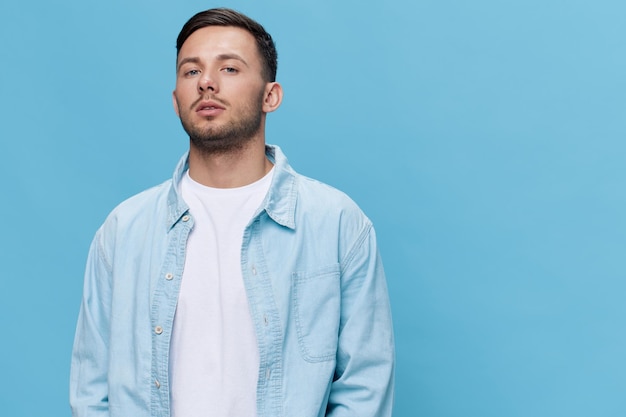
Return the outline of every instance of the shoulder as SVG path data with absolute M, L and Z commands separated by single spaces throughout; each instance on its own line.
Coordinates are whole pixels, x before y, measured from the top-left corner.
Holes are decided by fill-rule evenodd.
M 144 216 L 148 214 L 158 206 L 167 204 L 167 195 L 171 187 L 172 180 L 168 180 L 160 184 L 145 190 L 125 200 L 113 209 L 108 218 L 113 218 L 121 220 L 131 220 L 139 216 Z
M 349 197 L 346 193 L 318 180 L 298 174 L 296 174 L 297 201 L 296 206 L 296 217 L 302 220 L 303 217 L 316 219 L 319 222 L 326 224 L 330 223 L 335 224 L 339 231 L 347 232 L 358 235 L 368 230 L 372 227 L 371 221 L 353 199 Z
M 300 174 L 296 174 L 296 181 L 298 192 L 298 198 L 308 203 L 313 203 L 317 202 L 321 207 L 317 207 L 318 209 L 337 210 L 345 210 L 354 211 L 362 214 L 362 212 L 356 203 L 344 192 L 334 187 L 320 181 Z
M 279 147 L 275 145 L 268 145 L 265 150 L 269 158 L 275 162 L 276 170 L 272 188 L 270 200 L 281 200 L 278 205 L 282 208 L 289 207 L 289 210 L 278 210 L 282 212 L 291 210 L 295 205 L 295 215 L 296 221 L 303 216 L 311 217 L 318 220 L 335 220 L 345 218 L 349 218 L 364 224 L 369 224 L 369 220 L 353 200 L 345 193 L 329 185 L 317 180 L 303 175 L 293 169 Z
M 109 237 L 122 233 L 127 233 L 148 227 L 154 227 L 155 223 L 161 220 L 164 226 L 167 214 L 167 197 L 171 188 L 172 180 L 168 180 L 158 185 L 145 190 L 125 200 L 116 206 L 110 213 L 105 220 L 99 231 L 99 233 Z

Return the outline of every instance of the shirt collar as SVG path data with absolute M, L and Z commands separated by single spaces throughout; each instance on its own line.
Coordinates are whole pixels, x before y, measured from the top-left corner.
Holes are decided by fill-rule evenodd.
M 189 209 L 186 203 L 184 202 L 180 188 L 181 179 L 188 169 L 188 162 L 189 152 L 187 151 L 181 158 L 177 164 L 172 177 L 171 184 L 168 194 L 167 200 L 168 208 L 168 213 L 167 224 L 168 228 L 172 228 Z
M 266 155 L 274 164 L 274 174 L 271 185 L 265 200 L 264 199 L 263 207 L 270 217 L 277 223 L 291 229 L 295 229 L 295 209 L 297 197 L 296 174 L 289 164 L 286 157 L 278 146 L 274 145 L 266 145 Z
M 274 174 L 270 188 L 262 206 L 272 220 L 283 226 L 295 230 L 295 209 L 297 197 L 296 176 L 295 172 L 288 163 L 287 159 L 278 146 L 274 145 L 266 145 L 266 156 L 274 165 Z M 181 179 L 188 168 L 188 162 L 189 152 L 186 152 L 179 161 L 173 173 L 172 181 L 167 200 L 168 204 L 168 213 L 167 224 L 169 228 L 173 227 L 189 209 L 182 197 L 180 186 Z

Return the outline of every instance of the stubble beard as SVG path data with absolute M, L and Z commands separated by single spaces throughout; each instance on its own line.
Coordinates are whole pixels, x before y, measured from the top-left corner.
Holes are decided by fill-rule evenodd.
M 206 155 L 215 155 L 236 153 L 244 149 L 249 142 L 259 134 L 261 128 L 262 114 L 260 101 L 263 99 L 260 97 L 258 102 L 252 103 L 245 107 L 238 119 L 229 121 L 225 124 L 220 126 L 210 125 L 202 127 L 194 124 L 189 121 L 187 117 L 183 117 L 181 112 L 180 120 L 184 129 L 189 136 L 191 142 L 198 151 Z

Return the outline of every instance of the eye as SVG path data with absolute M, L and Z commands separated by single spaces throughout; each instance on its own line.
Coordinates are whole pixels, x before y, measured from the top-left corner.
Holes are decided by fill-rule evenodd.
M 195 76 L 199 74 L 200 72 L 200 71 L 196 69 L 192 69 L 187 71 L 183 74 L 186 76 Z
M 238 72 L 239 71 L 235 68 L 231 67 L 226 67 L 221 70 L 227 73 L 234 74 Z

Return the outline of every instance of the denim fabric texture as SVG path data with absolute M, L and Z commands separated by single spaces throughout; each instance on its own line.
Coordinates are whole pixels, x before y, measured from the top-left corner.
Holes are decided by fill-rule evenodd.
M 241 267 L 257 338 L 260 360 L 257 388 L 257 417 L 390 416 L 393 402 L 394 348 L 391 315 L 384 273 L 371 222 L 348 196 L 331 187 L 295 173 L 278 147 L 267 145 L 267 157 L 275 164 L 275 174 L 266 198 L 245 229 L 241 251 Z M 170 339 L 184 264 L 187 237 L 194 226 L 194 220 L 180 194 L 179 182 L 188 167 L 186 154 L 177 166 L 172 179 L 132 197 L 115 208 L 94 236 L 87 262 L 83 294 L 72 355 L 70 382 L 70 403 L 74 417 L 168 417 L 170 402 L 168 370 Z

